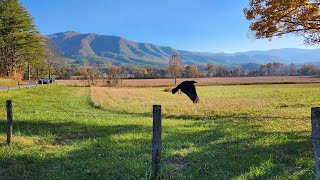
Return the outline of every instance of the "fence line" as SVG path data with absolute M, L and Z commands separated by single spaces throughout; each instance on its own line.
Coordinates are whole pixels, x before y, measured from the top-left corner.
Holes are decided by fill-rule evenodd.
M 161 152 L 162 144 L 161 134 L 162 128 L 162 122 L 161 105 L 153 105 L 153 113 L 152 111 L 153 119 L 153 129 L 151 154 L 152 158 L 151 165 L 152 172 L 151 175 L 151 179 L 159 179 L 160 169 Z M 320 107 L 311 108 L 311 125 L 312 127 L 311 136 L 316 164 L 316 180 L 320 180 Z M 7 128 L 6 132 L 7 136 L 7 144 L 10 145 L 12 137 L 12 123 L 13 119 L 12 106 L 12 100 L 6 100 L 7 120 Z M 81 112 L 59 111 L 44 111 L 47 112 L 64 112 L 64 113 L 68 112 L 68 114 L 73 114 L 78 113 L 87 114 L 91 112 Z M 18 107 L 17 109 L 29 110 L 29 109 Z M 102 115 L 106 115 L 109 113 L 99 113 Z M 40 111 L 44 112 L 43 110 Z
M 27 112 L 34 112 L 41 111 L 41 113 L 57 113 L 74 114 L 88 114 L 93 112 L 91 111 L 78 111 L 62 110 L 59 111 L 55 110 L 54 111 L 52 110 L 36 109 L 29 109 L 21 107 L 15 107 L 15 109 L 19 109 L 24 111 Z M 111 114 L 107 112 L 103 113 L 96 113 L 96 112 L 93 114 L 100 115 L 108 115 Z M 50 108 L 49 105 L 48 108 Z M 92 116 L 91 114 L 90 116 Z
M 290 117 L 268 116 L 256 116 L 234 115 L 226 115 L 220 114 L 222 115 L 209 116 L 195 115 L 191 117 L 182 115 L 180 114 L 166 114 L 162 113 L 163 118 L 174 119 L 185 119 L 189 120 L 191 119 L 196 120 L 200 119 L 205 120 L 210 120 L 220 118 L 252 118 L 256 118 L 254 119 L 261 118 L 283 119 L 307 120 L 310 119 L 310 116 L 300 117 Z M 89 110 L 81 111 L 73 111 L 69 109 L 54 110 L 50 110 L 51 106 L 45 106 L 45 104 L 40 106 L 42 106 L 42 108 L 33 108 L 21 106 L 15 106 L 14 109 L 20 110 L 26 112 L 37 112 L 39 111 L 49 113 L 56 113 L 75 114 L 88 114 L 92 113 L 93 108 Z M 152 112 L 138 112 L 134 113 L 122 111 L 115 111 L 111 109 L 107 109 L 101 108 L 94 112 L 95 115 L 107 115 L 111 113 L 125 114 L 130 115 L 139 115 L 144 117 L 148 117 L 152 116 Z M 46 101 L 43 103 L 59 103 L 63 103 L 63 101 Z M 14 103 L 25 103 L 22 101 L 14 101 L 17 99 L 13 99 Z M 6 107 L 2 104 L 0 104 L 0 109 Z M 24 99 L 28 99 L 26 98 L 21 98 L 18 100 Z
M 22 84 L 13 85 L 3 86 L 0 87 L 0 91 L 4 91 L 17 90 L 21 90 L 21 88 L 26 88 L 30 89 L 30 87 L 35 87 L 33 86 L 37 87 L 38 85 L 37 81 L 36 83 L 35 81 L 34 83 Z M 44 84 L 40 84 L 40 86 L 42 85 Z

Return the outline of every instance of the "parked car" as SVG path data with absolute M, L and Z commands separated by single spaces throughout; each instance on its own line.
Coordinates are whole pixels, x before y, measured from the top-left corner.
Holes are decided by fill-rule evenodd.
M 55 81 L 55 79 L 53 78 L 41 78 L 38 80 L 38 84 L 45 84 L 54 83 Z
M 54 83 L 55 81 L 55 79 L 53 78 L 49 78 L 50 83 Z

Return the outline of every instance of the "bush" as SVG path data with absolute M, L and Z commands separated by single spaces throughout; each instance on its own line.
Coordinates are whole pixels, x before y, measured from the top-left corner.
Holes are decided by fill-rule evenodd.
M 166 87 L 164 90 L 164 92 L 171 92 L 171 88 L 170 87 Z

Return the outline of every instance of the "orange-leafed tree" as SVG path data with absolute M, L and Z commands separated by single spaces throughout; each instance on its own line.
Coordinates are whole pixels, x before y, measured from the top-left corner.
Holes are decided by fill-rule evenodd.
M 146 77 L 148 76 L 148 72 L 147 69 L 143 69 L 143 76 Z
M 19 85 L 21 83 L 23 76 L 21 73 L 17 72 L 15 73 L 14 74 L 14 79 L 18 81 Z
M 108 70 L 107 72 L 108 76 L 107 84 L 110 85 L 117 85 L 118 83 L 118 81 L 121 75 L 121 69 L 119 67 L 115 66 L 111 66 Z
M 251 22 L 250 28 L 255 39 L 267 38 L 270 40 L 274 37 L 281 37 L 286 34 L 291 34 L 300 35 L 304 37 L 304 43 L 307 45 L 312 45 L 320 43 L 320 0 L 250 0 L 249 7 L 244 9 L 244 13 L 247 19 Z
M 195 65 L 188 65 L 190 66 L 186 66 L 185 71 L 185 75 L 188 77 L 195 78 L 199 77 L 200 74 L 197 66 Z

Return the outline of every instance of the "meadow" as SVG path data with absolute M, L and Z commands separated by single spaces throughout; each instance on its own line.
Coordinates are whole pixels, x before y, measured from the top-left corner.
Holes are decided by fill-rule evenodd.
M 164 92 L 164 87 L 132 88 L 110 87 L 96 87 L 86 88 L 55 85 L 43 86 L 7 92 L 0 92 L 0 179 L 146 179 L 150 178 L 152 122 L 151 112 L 153 104 L 161 104 L 163 112 L 161 178 L 166 179 L 315 179 L 315 163 L 313 158 L 310 134 L 310 106 L 320 106 L 320 84 L 278 84 L 273 85 L 198 86 L 197 88 L 201 103 L 193 105 L 186 95 L 173 95 L 169 92 Z M 13 99 L 14 125 L 14 133 L 13 142 L 9 147 L 5 143 L 5 99 Z
M 177 83 L 180 83 L 185 80 L 193 80 L 197 81 L 197 85 L 205 86 L 212 85 L 239 85 L 262 84 L 301 84 L 316 83 L 320 83 L 320 78 L 313 76 L 263 76 L 259 77 L 225 77 L 203 78 L 189 78 L 177 79 Z M 124 79 L 119 81 L 117 86 L 126 87 L 153 87 L 174 86 L 174 79 Z M 83 87 L 84 86 L 89 86 L 89 80 L 57 80 L 58 85 L 77 86 Z M 97 86 L 108 86 L 107 80 L 100 79 L 96 79 L 93 83 Z

